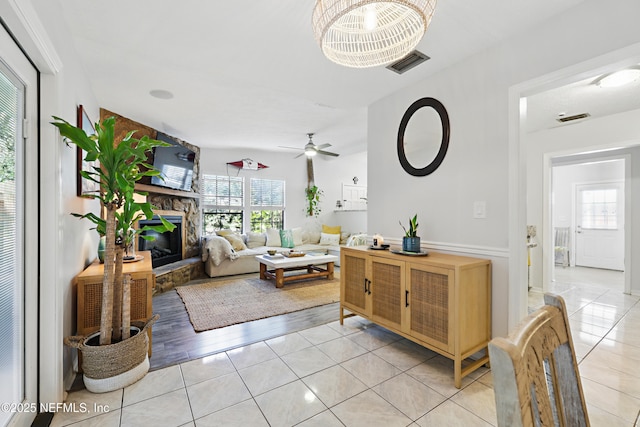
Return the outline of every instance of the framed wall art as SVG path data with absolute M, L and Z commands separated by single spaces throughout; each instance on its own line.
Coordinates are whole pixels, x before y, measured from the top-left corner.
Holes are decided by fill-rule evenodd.
M 90 194 L 96 194 L 99 190 L 99 184 L 83 177 L 80 172 L 82 171 L 93 172 L 95 167 L 98 166 L 98 161 L 85 161 L 86 152 L 79 147 L 77 147 L 77 197 L 86 197 Z M 96 133 L 93 125 L 82 105 L 79 105 L 77 109 L 77 127 L 83 129 L 88 136 Z

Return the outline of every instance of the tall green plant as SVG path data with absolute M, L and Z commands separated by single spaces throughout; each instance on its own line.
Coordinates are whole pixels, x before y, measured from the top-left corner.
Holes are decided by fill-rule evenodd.
M 115 118 L 111 117 L 95 124 L 96 134 L 89 136 L 81 129 L 56 116 L 52 124 L 58 128 L 61 134 L 68 142 L 76 145 L 86 152 L 85 161 L 98 160 L 99 165 L 93 167 L 93 171 L 82 171 L 81 176 L 99 184 L 101 190 L 88 196 L 101 201 L 106 213 L 104 219 L 94 213 L 74 214 L 74 216 L 87 219 L 94 223 L 99 234 L 104 235 L 106 240 L 100 332 L 100 346 L 126 338 L 129 330 L 128 315 L 123 325 L 123 314 L 128 307 L 123 308 L 123 278 L 122 271 L 124 250 L 127 231 L 133 227 L 135 221 L 144 215 L 148 219 L 153 218 L 153 206 L 147 202 L 143 203 L 137 202 L 133 199 L 135 183 L 145 176 L 159 176 L 160 172 L 147 162 L 147 154 L 155 147 L 169 144 L 144 136 L 138 140 L 132 136 L 136 131 L 129 132 L 119 144 L 115 145 Z M 140 229 L 153 229 L 159 232 L 172 231 L 176 226 L 161 218 L 162 225 Z M 147 193 L 137 192 L 143 196 Z

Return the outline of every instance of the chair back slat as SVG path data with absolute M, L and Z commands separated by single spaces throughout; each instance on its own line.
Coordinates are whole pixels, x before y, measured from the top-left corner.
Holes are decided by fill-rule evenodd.
M 546 293 L 544 306 L 531 314 L 506 338 L 496 337 L 488 344 L 493 377 L 498 421 L 498 426 L 563 426 L 572 427 L 589 426 L 588 417 L 564 302 L 561 297 Z

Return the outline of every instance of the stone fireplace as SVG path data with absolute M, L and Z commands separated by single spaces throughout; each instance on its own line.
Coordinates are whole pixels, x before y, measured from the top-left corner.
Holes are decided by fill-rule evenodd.
M 184 213 L 175 211 L 166 211 L 164 212 L 158 212 L 167 221 L 173 224 L 176 228 L 172 231 L 166 231 L 161 233 L 154 230 L 147 230 L 142 232 L 138 242 L 138 250 L 151 252 L 153 268 L 179 261 L 184 258 L 185 250 L 185 242 L 183 222 L 184 222 Z M 138 222 L 138 227 L 149 226 L 157 226 L 162 224 L 159 216 L 155 215 L 151 220 L 143 219 Z M 146 240 L 141 236 L 153 236 L 155 240 Z
M 157 238 L 156 244 L 147 247 L 148 241 L 136 242 L 136 250 L 147 250 L 158 253 L 171 253 L 172 258 L 164 260 L 166 264 L 159 267 L 157 263 L 153 263 L 156 280 L 156 290 L 160 292 L 185 283 L 204 274 L 200 253 L 201 216 L 199 209 L 199 164 L 200 148 L 185 141 L 168 135 L 163 135 L 178 144 L 188 148 L 195 153 L 191 191 L 183 191 L 152 185 L 150 177 L 144 177 L 136 186 L 137 191 L 146 193 L 146 200 L 155 207 L 153 211 L 164 217 L 179 217 L 180 225 L 179 239 L 175 236 L 160 234 Z M 153 139 L 158 138 L 158 131 L 121 115 L 101 108 L 100 113 L 101 121 L 109 117 L 116 117 L 115 140 L 119 141 L 131 131 L 136 131 L 136 137 L 148 136 Z M 180 239 L 180 250 L 174 249 Z M 153 153 L 148 160 L 153 165 Z M 152 256 L 152 258 L 160 258 L 164 256 Z

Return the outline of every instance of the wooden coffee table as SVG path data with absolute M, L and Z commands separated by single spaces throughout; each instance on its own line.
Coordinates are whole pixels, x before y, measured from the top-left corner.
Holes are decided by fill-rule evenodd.
M 307 255 L 295 257 L 270 258 L 264 255 L 259 255 L 255 258 L 260 264 L 260 279 L 266 280 L 275 279 L 276 287 L 281 289 L 286 281 L 308 279 L 322 277 L 329 279 L 334 279 L 334 263 L 338 261 L 338 257 L 331 255 Z M 306 273 L 285 276 L 284 271 L 295 271 L 297 270 L 306 270 Z M 326 264 L 326 268 L 318 267 Z

